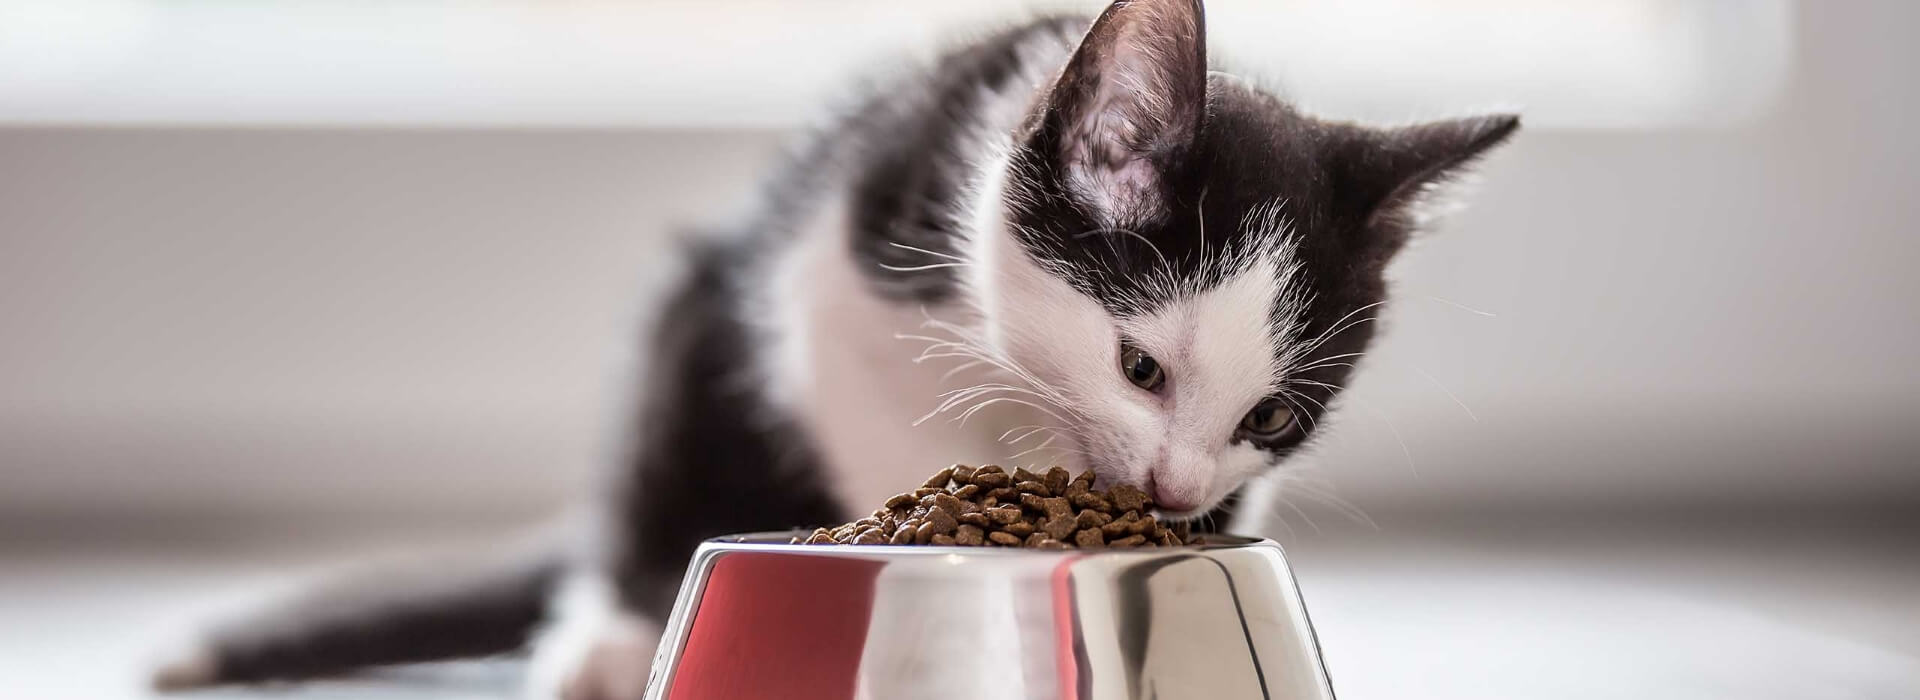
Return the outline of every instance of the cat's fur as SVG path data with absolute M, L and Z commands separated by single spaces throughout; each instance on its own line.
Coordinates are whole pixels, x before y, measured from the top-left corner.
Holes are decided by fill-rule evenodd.
M 363 606 L 236 627 L 172 677 L 182 683 L 308 677 L 374 664 L 513 650 L 526 640 L 544 595 L 564 589 L 563 619 L 536 655 L 536 676 L 576 697 L 634 697 L 643 665 L 694 547 L 708 536 L 846 521 L 947 463 L 1061 464 L 1150 489 L 1173 518 L 1214 513 L 1311 437 L 1372 336 L 1371 311 L 1387 297 L 1382 269 L 1407 239 L 1419 195 L 1507 137 L 1518 119 L 1499 115 L 1385 130 L 1313 119 L 1241 79 L 1210 70 L 1198 0 L 1122 0 L 1093 21 L 1073 16 L 1036 21 L 957 49 L 926 69 L 890 81 L 795 153 L 771 181 L 762 208 L 742 224 L 691 239 L 677 285 L 642 338 L 646 349 L 629 459 L 609 493 L 595 556 L 534 558 L 505 575 L 435 583 L 436 590 L 391 589 Z M 1123 342 L 1157 359 L 1165 382 L 1148 389 L 1129 381 L 1119 368 Z M 1295 416 L 1283 432 L 1255 435 L 1241 418 L 1267 399 Z

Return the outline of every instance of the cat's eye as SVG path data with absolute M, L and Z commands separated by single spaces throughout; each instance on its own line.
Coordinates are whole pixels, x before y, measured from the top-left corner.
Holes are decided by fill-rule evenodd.
M 1135 385 L 1149 391 L 1156 391 L 1165 383 L 1165 375 L 1163 370 L 1155 359 L 1138 348 L 1124 342 L 1121 346 L 1120 361 L 1120 368 L 1124 376 Z
M 1295 422 L 1294 413 L 1278 399 L 1268 398 L 1258 404 L 1244 416 L 1241 422 L 1241 429 L 1251 436 L 1258 438 L 1271 438 L 1279 436 L 1292 428 Z

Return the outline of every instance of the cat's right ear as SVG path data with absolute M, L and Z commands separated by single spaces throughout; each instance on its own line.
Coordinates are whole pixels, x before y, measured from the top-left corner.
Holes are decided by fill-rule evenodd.
M 1520 117 L 1514 114 L 1495 114 L 1391 128 L 1346 127 L 1356 136 L 1347 140 L 1347 149 L 1339 152 L 1333 174 L 1340 194 L 1340 206 L 1371 223 L 1386 218 L 1405 216 L 1426 191 L 1460 174 L 1484 154 L 1508 140 L 1519 127 Z
M 1207 68 L 1203 11 L 1198 0 L 1118 0 L 1096 20 L 1036 110 L 1026 147 L 1044 176 L 1095 220 L 1109 226 L 1130 227 L 1155 217 L 1166 209 L 1166 173 L 1181 161 L 1200 132 L 1206 112 Z

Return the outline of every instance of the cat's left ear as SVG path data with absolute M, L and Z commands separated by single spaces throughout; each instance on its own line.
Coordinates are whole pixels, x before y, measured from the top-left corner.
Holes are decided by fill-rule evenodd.
M 1406 217 L 1428 191 L 1464 173 L 1473 162 L 1509 138 L 1519 128 L 1519 115 L 1498 114 L 1449 120 L 1395 128 L 1360 128 L 1341 154 L 1333 160 L 1342 208 L 1371 224 L 1385 217 Z

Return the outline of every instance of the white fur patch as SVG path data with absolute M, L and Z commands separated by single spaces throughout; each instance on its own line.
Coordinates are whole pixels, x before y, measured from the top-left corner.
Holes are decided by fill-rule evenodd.
M 958 319 L 968 314 L 958 308 L 918 308 L 898 304 L 876 296 L 859 264 L 863 261 L 848 254 L 848 226 L 844 203 L 829 208 L 799 233 L 800 239 L 774 261 L 773 281 L 759 306 L 764 340 L 760 358 L 773 394 L 804 424 L 827 465 L 835 497 L 857 513 L 918 485 L 934 470 L 951 463 L 1012 465 L 1019 448 L 998 438 L 1043 422 L 1045 415 L 1013 400 L 993 403 L 959 421 L 965 408 L 998 398 L 1015 399 L 992 392 L 939 415 L 927 415 L 944 402 L 943 394 L 993 380 L 986 367 L 947 376 L 965 357 L 942 357 L 916 361 L 931 342 L 910 336 L 941 338 L 968 330 Z M 949 325 L 944 329 L 927 327 L 928 320 Z
M 1246 444 L 1228 444 L 1242 416 L 1268 394 L 1279 369 L 1276 362 L 1277 343 L 1268 324 L 1268 315 L 1284 284 L 1272 261 L 1261 260 L 1206 291 L 1171 302 L 1142 317 L 1121 320 L 1121 328 L 1138 347 L 1158 359 L 1167 375 L 1167 401 L 1158 401 L 1162 426 L 1160 443 L 1151 455 L 1138 450 L 1128 458 L 1129 480 L 1144 481 L 1151 478 L 1161 499 L 1176 510 L 1199 511 L 1219 500 L 1265 466 L 1270 454 Z
M 1079 462 L 1096 467 L 1104 483 L 1152 484 L 1174 515 L 1195 515 L 1208 509 L 1268 465 L 1272 454 L 1247 444 L 1230 444 L 1241 416 L 1273 391 L 1281 370 L 1276 351 L 1294 329 L 1290 323 L 1277 330 L 1269 324 L 1273 308 L 1280 300 L 1294 301 L 1292 250 L 1280 235 L 1277 209 L 1247 219 L 1249 238 L 1261 242 L 1237 253 L 1244 259 L 1224 262 L 1233 272 L 1213 287 L 1191 290 L 1169 280 L 1171 299 L 1137 314 L 1118 318 L 1070 285 L 1047 261 L 1037 261 L 1011 237 L 998 206 L 981 210 L 968 256 L 976 265 L 968 279 L 980 306 L 983 332 L 997 350 L 1029 371 L 1067 404 L 1067 426 L 1076 439 Z M 1128 382 L 1118 368 L 1118 347 L 1123 336 L 1156 358 L 1167 373 L 1167 388 L 1160 394 L 1146 392 Z

